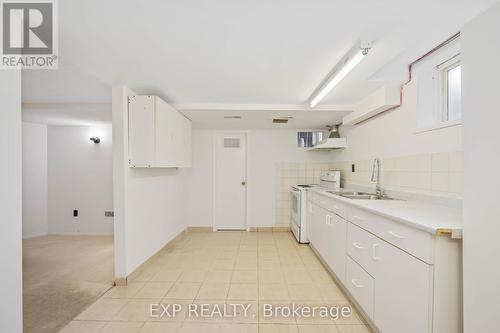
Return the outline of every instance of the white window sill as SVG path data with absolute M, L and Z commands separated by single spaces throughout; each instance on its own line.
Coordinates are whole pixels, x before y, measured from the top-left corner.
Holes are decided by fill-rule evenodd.
M 418 134 L 436 130 L 462 125 L 462 120 L 457 120 L 455 121 L 449 121 L 443 122 L 433 125 L 420 128 L 414 131 L 414 134 Z

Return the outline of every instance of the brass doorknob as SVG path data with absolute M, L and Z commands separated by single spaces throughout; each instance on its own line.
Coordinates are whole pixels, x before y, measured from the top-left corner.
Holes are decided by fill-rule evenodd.
M 243 186 L 247 185 L 246 184 L 246 181 L 242 181 L 241 184 Z

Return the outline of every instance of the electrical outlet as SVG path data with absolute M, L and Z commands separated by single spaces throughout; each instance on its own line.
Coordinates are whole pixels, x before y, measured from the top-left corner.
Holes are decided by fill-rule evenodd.
M 79 212 L 77 211 L 79 210 L 73 210 L 73 215 L 74 217 L 78 217 Z
M 114 217 L 114 211 L 105 211 L 105 217 Z

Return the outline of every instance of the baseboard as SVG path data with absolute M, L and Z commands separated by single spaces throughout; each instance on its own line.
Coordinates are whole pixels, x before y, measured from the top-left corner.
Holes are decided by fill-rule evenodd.
M 289 232 L 291 230 L 290 227 L 273 227 L 273 232 Z
M 113 236 L 113 233 L 109 233 L 93 232 L 50 232 L 45 235 L 67 236 L 79 236 L 77 235 L 84 236 Z
M 135 279 L 139 275 L 140 275 L 148 263 L 152 262 L 154 259 L 160 255 L 160 253 L 173 247 L 181 240 L 183 239 L 188 232 L 189 227 L 184 229 L 176 236 L 168 242 L 160 249 L 150 257 L 132 272 L 126 277 L 115 277 L 115 286 L 126 286 L 128 282 Z
M 250 227 L 247 229 L 251 232 L 286 232 L 290 231 L 290 228 L 288 227 Z
M 38 233 L 40 234 L 27 235 L 22 238 L 23 240 L 27 239 L 31 239 L 33 238 L 45 236 L 49 235 L 49 233 Z
M 115 278 L 114 283 L 115 286 L 127 286 L 127 278 Z
M 186 228 L 187 233 L 188 232 L 213 232 L 213 228 L 209 226 L 190 226 Z

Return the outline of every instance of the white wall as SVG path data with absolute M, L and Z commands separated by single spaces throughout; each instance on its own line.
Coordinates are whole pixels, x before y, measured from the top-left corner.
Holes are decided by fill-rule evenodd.
M 0 167 L 0 266 L 2 271 L 0 281 L 0 332 L 22 333 L 22 328 L 22 190 L 22 136 L 21 113 L 21 72 L 16 70 L 0 70 L 0 152 L 2 159 Z
M 464 264 L 464 328 L 466 333 L 498 331 L 498 316 L 500 293 L 500 269 L 497 258 L 500 251 L 500 243 L 498 239 L 500 232 L 500 206 L 498 202 L 500 195 L 500 179 L 499 175 L 500 165 L 500 132 L 498 127 L 500 122 L 500 112 L 498 98 L 500 87 L 500 65 L 497 60 L 500 49 L 500 3 L 465 26 L 462 32 L 463 91 L 464 133 L 464 197 L 463 202 L 464 236 L 463 256 Z
M 182 169 L 129 169 L 128 164 L 128 123 L 127 119 L 128 109 L 128 96 L 135 94 L 126 87 L 113 87 L 112 99 L 114 154 L 113 152 L 115 224 L 115 277 L 120 278 L 126 277 L 144 262 L 185 229 L 186 225 L 186 171 Z
M 247 194 L 248 198 L 247 215 L 247 227 L 275 226 L 275 212 L 276 164 L 280 162 L 327 162 L 332 160 L 331 153 L 327 152 L 308 152 L 303 149 L 297 148 L 297 141 L 296 130 L 248 130 L 248 155 Z M 193 167 L 188 170 L 188 187 L 189 191 L 187 215 L 188 226 L 213 226 L 213 144 L 214 130 L 193 130 Z
M 42 124 L 29 123 L 23 122 L 22 128 L 23 144 L 22 142 L 23 150 L 22 154 L 23 156 L 22 175 L 23 179 L 23 238 L 28 238 L 47 234 L 49 229 L 48 224 L 48 190 L 47 151 L 47 126 Z
M 113 234 L 113 218 L 104 216 L 104 211 L 113 211 L 112 138 L 110 124 L 97 127 L 81 126 L 48 126 L 48 202 L 49 232 L 57 234 Z M 102 139 L 100 144 L 95 144 L 88 139 L 95 134 Z M 79 210 L 79 217 L 73 217 L 73 209 Z
M 461 126 L 452 127 L 415 134 L 417 126 L 416 117 L 416 103 L 418 76 L 404 89 L 404 99 L 402 107 L 392 110 L 354 126 L 341 126 L 341 134 L 347 138 L 348 148 L 333 153 L 335 161 L 346 161 L 370 159 L 377 157 L 393 157 L 410 155 L 457 151 L 461 150 Z

